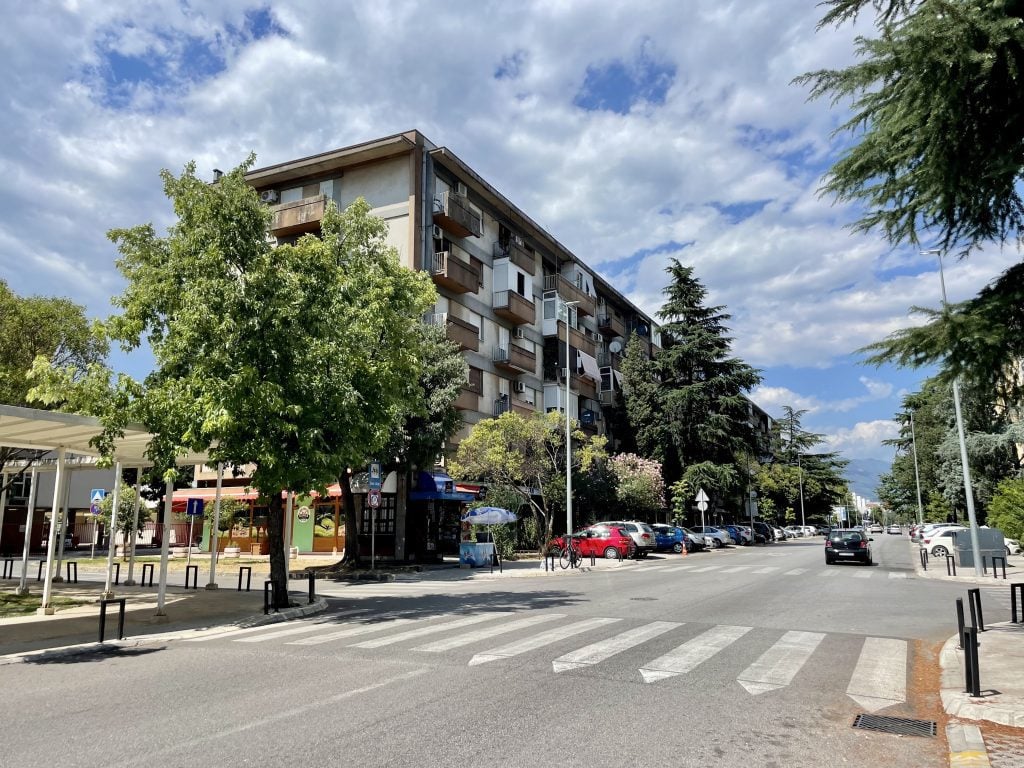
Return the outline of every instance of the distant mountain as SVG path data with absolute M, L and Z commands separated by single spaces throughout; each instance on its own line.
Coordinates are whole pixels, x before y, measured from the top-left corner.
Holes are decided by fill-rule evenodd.
M 891 463 L 878 459 L 865 458 L 861 459 L 851 459 L 845 470 L 845 476 L 853 492 L 873 502 L 878 500 L 877 488 L 881 474 L 888 472 L 891 468 Z

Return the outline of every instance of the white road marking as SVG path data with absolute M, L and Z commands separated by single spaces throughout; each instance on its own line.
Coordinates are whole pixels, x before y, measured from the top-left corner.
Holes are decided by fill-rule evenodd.
M 476 654 L 470 661 L 468 665 L 473 666 L 522 654 L 596 628 L 621 621 L 617 618 L 591 618 L 553 629 L 528 638 Z
M 479 623 L 497 618 L 508 617 L 514 615 L 510 612 L 490 612 L 466 616 L 442 623 L 411 630 L 382 638 L 377 638 L 360 642 L 350 647 L 371 648 L 380 647 L 428 635 L 435 634 Z
M 905 579 L 909 576 L 907 573 L 899 572 L 889 572 L 888 577 L 890 579 Z
M 321 620 L 310 623 L 302 622 L 287 622 L 287 626 L 255 637 L 249 637 L 234 639 L 233 642 L 248 643 L 257 643 L 292 635 L 325 629 L 341 625 L 341 622 L 325 621 Z M 332 614 L 332 617 L 348 616 L 354 614 L 365 613 L 368 609 L 354 609 Z M 265 625 L 262 629 L 271 629 L 281 625 Z
M 752 567 L 753 566 L 741 565 L 739 566 L 735 566 L 728 568 L 723 569 L 721 573 L 734 573 L 744 571 Z
M 784 572 L 783 576 L 784 575 L 795 576 L 805 573 L 808 569 L 797 568 Z
M 820 633 L 789 631 L 736 678 L 738 682 L 751 694 L 756 695 L 788 686 L 796 674 L 811 656 L 825 635 Z
M 764 574 L 771 573 L 780 569 L 777 567 L 764 567 L 753 571 L 754 574 Z
M 656 621 L 646 625 L 627 631 L 606 640 L 597 642 L 566 654 L 553 661 L 553 669 L 555 673 L 597 664 L 616 654 L 643 643 L 673 629 L 680 627 L 682 623 Z
M 820 573 L 822 578 L 838 576 L 840 571 L 836 570 L 825 570 Z
M 846 694 L 870 713 L 906 701 L 907 642 L 903 640 L 868 637 L 865 641 Z
M 654 682 L 679 675 L 690 671 L 740 638 L 752 629 L 751 627 L 729 626 L 722 625 L 714 627 L 662 656 L 650 662 L 639 670 L 645 683 Z
M 332 625 L 331 618 L 349 615 L 366 611 L 368 609 L 354 609 L 328 614 L 324 614 L 312 619 L 303 619 L 285 622 L 278 622 L 250 627 L 226 629 L 218 629 L 207 632 L 198 637 L 186 638 L 185 642 L 202 642 L 271 630 L 285 624 L 290 627 L 307 626 L 314 628 L 321 628 Z
M 710 566 L 705 566 L 694 569 L 694 573 L 705 572 L 715 570 L 723 567 L 720 565 L 708 565 Z
M 414 651 L 431 652 L 442 652 L 467 645 L 499 635 L 530 627 L 545 622 L 566 617 L 565 614 L 557 613 L 532 615 L 531 616 L 497 626 L 493 626 L 461 634 L 453 638 L 449 638 L 413 648 Z
M 675 566 L 667 567 L 663 569 L 665 573 L 683 571 L 696 569 L 698 567 L 695 565 L 682 565 L 680 566 Z
M 853 574 L 854 578 L 869 579 L 872 577 L 873 573 L 870 570 L 865 572 L 860 572 Z
M 321 644 L 344 638 L 381 631 L 423 620 L 439 618 L 435 615 L 422 617 L 418 619 L 406 618 L 386 618 L 380 621 L 358 624 L 347 624 L 346 628 L 339 631 L 285 643 L 291 645 L 312 645 Z

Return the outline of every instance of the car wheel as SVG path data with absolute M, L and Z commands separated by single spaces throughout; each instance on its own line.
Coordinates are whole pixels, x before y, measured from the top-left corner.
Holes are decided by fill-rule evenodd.
M 826 565 L 831 565 L 835 563 L 834 559 L 827 557 L 825 558 Z
M 612 546 L 608 546 L 604 551 L 604 559 L 619 559 L 620 555 L 617 549 Z
M 683 552 L 683 543 L 677 542 L 672 546 L 672 551 L 677 554 Z
M 947 548 L 941 545 L 937 545 L 932 550 L 932 555 L 938 557 L 945 557 L 949 554 Z
M 641 559 L 646 559 L 648 555 L 648 550 L 644 549 L 640 550 L 638 550 L 638 558 Z
M 719 539 L 715 538 L 717 539 L 713 539 L 715 549 L 721 548 L 723 546 L 722 542 Z

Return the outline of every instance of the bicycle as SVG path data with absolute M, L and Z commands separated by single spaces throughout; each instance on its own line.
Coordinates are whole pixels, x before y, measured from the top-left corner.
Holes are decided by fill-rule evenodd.
M 582 560 L 582 555 L 578 546 L 573 541 L 571 537 L 569 537 L 565 547 L 561 550 L 559 561 L 562 569 L 573 568 L 578 568 Z

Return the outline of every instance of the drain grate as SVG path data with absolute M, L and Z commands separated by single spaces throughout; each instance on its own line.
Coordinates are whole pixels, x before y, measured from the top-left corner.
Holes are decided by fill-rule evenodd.
M 854 720 L 853 727 L 893 734 L 928 737 L 936 737 L 936 721 L 931 721 L 864 714 L 858 714 Z

